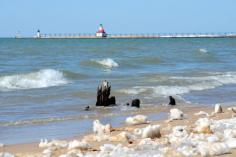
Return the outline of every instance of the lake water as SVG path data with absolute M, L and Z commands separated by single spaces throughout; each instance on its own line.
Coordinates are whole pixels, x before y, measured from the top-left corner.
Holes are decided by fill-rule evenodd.
M 130 108 L 123 105 L 135 98 L 141 99 L 141 109 L 157 107 L 168 103 L 168 96 L 171 95 L 175 97 L 178 104 L 201 105 L 212 105 L 216 103 L 231 103 L 236 101 L 236 38 L 163 38 L 161 39 L 37 39 L 0 39 L 0 143 L 5 143 L 7 144 L 37 141 L 41 138 L 62 138 L 74 136 L 91 130 L 93 120 L 98 118 L 105 122 L 110 122 L 116 126 L 121 125 L 127 115 L 135 113 L 137 109 Z M 112 108 L 95 108 L 96 96 L 96 92 L 97 86 L 104 80 L 108 80 L 112 87 L 112 95 L 116 96 L 117 102 L 120 106 Z M 168 116 L 164 113 L 158 113 L 153 119 Z M 88 113 L 83 109 L 89 105 L 93 108 Z

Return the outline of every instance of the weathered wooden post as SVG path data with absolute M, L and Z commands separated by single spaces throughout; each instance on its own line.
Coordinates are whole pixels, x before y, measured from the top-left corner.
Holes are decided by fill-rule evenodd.
M 106 81 L 103 81 L 102 85 L 98 86 L 97 91 L 97 99 L 96 106 L 106 106 L 115 105 L 116 103 L 116 101 L 115 96 L 108 97 L 110 96 L 111 88 L 111 86 L 110 86 L 108 81 L 104 80 Z
M 175 99 L 171 96 L 169 96 L 169 101 L 170 99 L 169 105 L 176 105 L 176 103 Z

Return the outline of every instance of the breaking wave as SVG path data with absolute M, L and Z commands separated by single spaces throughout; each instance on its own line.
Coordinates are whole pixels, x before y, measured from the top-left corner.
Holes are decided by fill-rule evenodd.
M 168 78 L 171 83 L 176 82 L 176 84 L 182 84 L 180 85 L 170 85 L 150 86 L 137 86 L 133 87 L 130 89 L 123 89 L 118 92 L 134 95 L 143 94 L 150 94 L 164 96 L 175 95 L 179 95 L 191 92 L 192 91 L 199 91 L 211 89 L 225 85 L 230 84 L 236 84 L 236 72 L 226 72 L 224 73 L 214 73 L 215 74 L 214 75 L 199 77 L 172 77 Z M 211 73 L 209 74 L 213 74 L 213 73 Z
M 81 64 L 88 66 L 95 66 L 93 67 L 101 66 L 105 68 L 110 68 L 108 69 L 114 68 L 119 66 L 119 64 L 112 59 L 110 58 L 105 58 L 107 59 L 97 60 L 83 61 Z
M 105 58 L 107 59 L 99 60 L 95 60 L 96 63 L 97 61 L 97 63 L 102 65 L 103 66 L 107 67 L 108 68 L 118 67 L 120 65 L 112 59 L 110 58 Z
M 201 48 L 197 50 L 199 51 L 197 52 L 203 53 L 207 53 L 208 52 L 207 49 Z
M 1 76 L 0 79 L 0 91 L 18 90 L 23 89 L 45 88 L 47 87 L 64 85 L 65 84 L 69 83 L 67 79 L 64 76 L 62 72 L 52 69 L 44 69 L 36 72 L 33 72 L 24 74 L 20 74 L 5 76 Z

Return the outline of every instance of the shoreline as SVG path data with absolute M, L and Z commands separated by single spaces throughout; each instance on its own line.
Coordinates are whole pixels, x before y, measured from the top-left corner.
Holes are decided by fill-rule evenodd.
M 171 122 L 167 122 L 167 119 L 152 121 L 150 124 L 155 125 L 157 124 L 161 125 L 161 128 L 163 128 L 161 132 L 162 136 L 167 134 L 171 131 L 166 128 L 172 127 L 171 128 L 178 125 L 186 125 L 190 126 L 199 118 L 205 116 L 194 116 L 196 115 L 192 114 L 200 111 L 204 111 L 209 114 L 215 109 L 212 107 L 200 106 L 190 106 L 186 107 L 185 105 L 181 106 L 182 105 L 178 105 L 173 107 L 169 106 L 166 107 L 162 110 L 168 111 L 172 108 L 177 108 L 183 111 L 183 113 L 187 115 L 186 119 L 180 120 L 175 120 Z M 21 144 L 6 145 L 2 147 L 0 147 L 0 152 L 9 152 L 14 154 L 17 156 L 24 156 L 28 155 L 35 156 L 40 156 L 40 155 L 44 149 L 38 147 L 39 141 L 37 142 Z M 92 145 L 93 150 L 94 149 L 96 153 L 100 146 L 106 143 L 113 144 L 122 144 L 129 147 L 133 147 L 132 145 L 137 145 L 137 143 L 131 144 L 125 143 L 127 142 L 113 141 L 114 142 L 108 141 L 97 142 L 92 140 L 88 142 Z M 120 127 L 115 128 L 115 131 L 110 134 L 112 135 L 116 135 L 120 133 L 125 130 L 133 130 L 136 128 L 140 128 L 145 127 L 149 124 L 145 124 L 135 125 L 130 126 L 126 124 L 124 124 Z M 222 106 L 223 108 L 223 113 L 219 114 L 209 118 L 216 119 L 220 119 L 231 118 L 232 116 L 232 112 L 231 112 L 226 109 L 230 106 L 227 105 L 226 106 Z M 72 140 L 81 140 L 84 138 L 89 139 L 93 136 L 92 129 L 91 132 L 88 132 L 82 135 L 71 137 L 64 139 L 59 139 L 61 140 L 65 140 L 68 142 Z M 156 111 L 151 111 L 151 110 L 147 112 L 140 112 L 139 114 L 147 115 L 156 113 Z M 234 149 L 232 153 L 233 154 L 228 154 L 222 156 L 232 156 L 236 155 L 236 151 Z M 64 152 L 66 150 L 62 150 L 62 152 L 60 151 L 56 151 L 56 154 Z

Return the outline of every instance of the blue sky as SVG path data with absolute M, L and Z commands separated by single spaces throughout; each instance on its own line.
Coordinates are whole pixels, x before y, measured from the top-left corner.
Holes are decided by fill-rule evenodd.
M 35 0 L 0 0 L 0 36 L 13 36 L 20 29 L 22 35 L 29 36 L 33 36 L 38 28 L 44 33 L 92 33 L 96 31 L 99 24 L 102 23 L 108 33 L 166 33 L 209 32 L 236 32 L 236 0 L 116 0 L 118 1 L 110 0 Z

